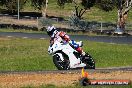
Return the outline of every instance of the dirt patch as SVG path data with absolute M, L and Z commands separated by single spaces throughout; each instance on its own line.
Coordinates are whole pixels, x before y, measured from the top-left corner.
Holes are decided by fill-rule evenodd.
M 31 26 L 37 25 L 37 18 L 36 20 L 34 19 L 23 19 L 17 20 L 19 19 L 13 19 L 12 17 L 2 16 L 1 18 L 0 16 L 0 20 L 1 24 L 11 24 L 22 25 L 26 25 L 24 26 L 29 25 L 33 25 Z
M 63 86 L 74 85 L 79 82 L 79 80 L 81 77 L 81 73 L 67 73 L 63 74 L 57 73 L 58 74 L 52 73 L 47 73 L 49 74 L 43 73 L 39 74 L 33 73 L 28 74 L 30 73 L 26 74 L 0 74 L 0 87 L 6 88 L 10 88 L 14 87 L 12 88 L 18 87 L 16 88 L 30 85 L 33 86 L 38 86 L 48 84 L 52 84 L 58 86 Z M 132 81 L 132 71 L 125 71 L 127 72 L 119 71 L 114 71 L 116 72 L 104 73 L 97 73 L 95 72 L 89 73 L 89 78 L 92 79 L 128 79 Z
M 5 37 L 0 37 L 0 41 L 2 41 L 11 40 L 9 38 Z

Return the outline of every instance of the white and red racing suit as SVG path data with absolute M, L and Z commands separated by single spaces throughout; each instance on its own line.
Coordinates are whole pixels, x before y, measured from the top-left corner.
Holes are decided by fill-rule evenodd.
M 70 40 L 70 38 L 65 32 L 61 31 L 57 31 L 55 34 L 52 35 L 55 35 L 51 37 L 50 42 L 52 44 L 55 42 L 53 41 L 57 41 L 65 43 L 70 41 L 70 42 L 72 46 L 72 48 L 73 46 L 75 50 L 78 51 L 81 55 L 83 51 L 81 47 L 79 47 L 79 46 L 74 40 Z

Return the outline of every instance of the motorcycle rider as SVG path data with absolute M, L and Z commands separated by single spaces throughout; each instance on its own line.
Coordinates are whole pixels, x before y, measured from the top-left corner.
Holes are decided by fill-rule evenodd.
M 57 41 L 65 43 L 69 42 L 72 47 L 83 56 L 85 56 L 85 52 L 83 51 L 81 47 L 82 45 L 82 41 L 78 42 L 74 41 L 75 40 L 70 40 L 70 38 L 66 33 L 62 31 L 58 31 L 54 26 L 49 26 L 45 29 L 47 29 L 47 34 L 51 37 L 50 42 L 51 45 L 52 43 L 53 45 L 54 41 L 58 40 Z

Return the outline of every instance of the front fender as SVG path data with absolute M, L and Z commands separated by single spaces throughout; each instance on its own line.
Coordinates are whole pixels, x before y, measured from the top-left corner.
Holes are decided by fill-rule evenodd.
M 57 53 L 61 53 L 62 55 L 62 57 L 66 58 L 64 59 L 69 59 L 69 56 L 61 50 L 59 50 L 54 53 L 56 54 Z
M 50 54 L 54 53 L 53 52 L 53 47 L 52 49 L 49 45 L 48 52 Z
M 63 57 L 62 53 L 56 53 L 52 56 L 58 55 L 62 61 L 64 61 L 64 57 Z

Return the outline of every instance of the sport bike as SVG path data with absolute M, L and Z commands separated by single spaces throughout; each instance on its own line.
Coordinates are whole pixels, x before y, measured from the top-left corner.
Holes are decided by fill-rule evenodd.
M 58 69 L 59 70 L 66 70 L 80 68 L 84 67 L 86 69 L 95 69 L 95 63 L 92 57 L 87 52 L 85 56 L 83 56 L 79 53 L 72 47 L 70 43 L 63 43 L 56 41 L 55 40 L 54 44 L 50 45 L 48 49 L 48 53 L 52 55 L 53 57 L 53 61 L 55 65 Z

